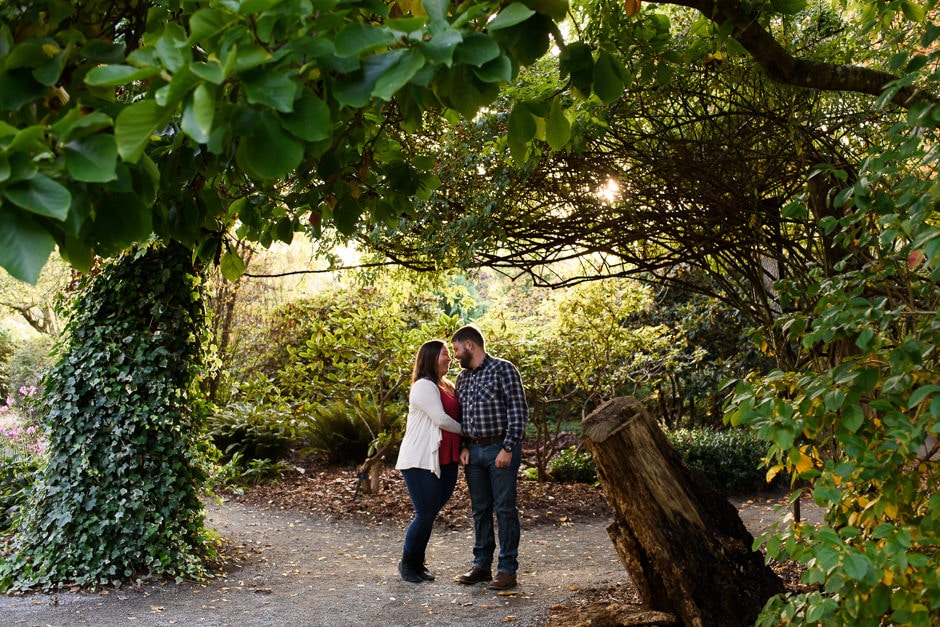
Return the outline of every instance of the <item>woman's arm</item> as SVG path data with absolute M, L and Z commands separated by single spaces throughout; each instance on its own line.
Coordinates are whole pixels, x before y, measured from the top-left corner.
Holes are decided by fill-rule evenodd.
M 440 397 L 440 390 L 433 382 L 427 379 L 420 379 L 413 384 L 410 394 L 410 404 L 428 415 L 433 423 L 441 429 L 461 435 L 461 425 L 445 412 Z

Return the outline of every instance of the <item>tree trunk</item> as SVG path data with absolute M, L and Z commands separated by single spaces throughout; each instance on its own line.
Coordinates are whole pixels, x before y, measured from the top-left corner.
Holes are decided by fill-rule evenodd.
M 593 454 L 604 493 L 614 512 L 614 522 L 607 528 L 620 558 L 644 602 L 654 610 L 674 613 L 685 626 L 723 626 L 752 625 L 766 601 L 775 594 L 783 591 L 783 583 L 752 548 L 753 538 L 728 500 L 694 476 L 640 402 L 633 397 L 619 397 L 605 403 L 583 421 L 585 442 Z

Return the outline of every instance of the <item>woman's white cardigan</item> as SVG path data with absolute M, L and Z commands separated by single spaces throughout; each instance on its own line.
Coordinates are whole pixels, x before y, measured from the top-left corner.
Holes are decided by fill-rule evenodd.
M 422 468 L 429 470 L 440 478 L 440 464 L 438 452 L 441 440 L 441 428 L 460 435 L 462 426 L 450 417 L 444 410 L 440 396 L 440 391 L 436 383 L 428 379 L 420 379 L 412 385 L 409 398 L 409 413 L 407 419 L 405 432 L 400 448 L 396 469 Z

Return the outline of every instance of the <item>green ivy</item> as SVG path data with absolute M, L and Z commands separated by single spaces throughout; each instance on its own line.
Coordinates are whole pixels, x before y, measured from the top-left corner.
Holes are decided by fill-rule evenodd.
M 205 416 L 195 391 L 203 354 L 204 315 L 190 253 L 180 247 L 152 247 L 129 253 L 87 280 L 71 308 L 61 357 L 49 374 L 45 394 L 50 410 L 43 421 L 49 446 L 47 465 L 19 522 L 17 533 L 0 567 L 0 583 L 5 590 L 52 589 L 68 585 L 98 586 L 159 577 L 196 578 L 204 576 L 204 558 L 210 553 L 198 491 L 206 474 L 197 442 Z

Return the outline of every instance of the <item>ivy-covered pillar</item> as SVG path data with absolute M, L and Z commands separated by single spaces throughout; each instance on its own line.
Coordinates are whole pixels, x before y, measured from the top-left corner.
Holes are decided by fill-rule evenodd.
M 54 588 L 69 585 L 91 586 L 150 578 L 202 576 L 208 548 L 199 491 L 205 475 L 197 444 L 205 417 L 195 384 L 203 365 L 204 310 L 190 252 L 177 245 L 152 245 L 126 254 L 89 279 L 70 306 L 61 354 L 46 383 L 48 460 L 0 568 L 0 583 L 5 589 Z

